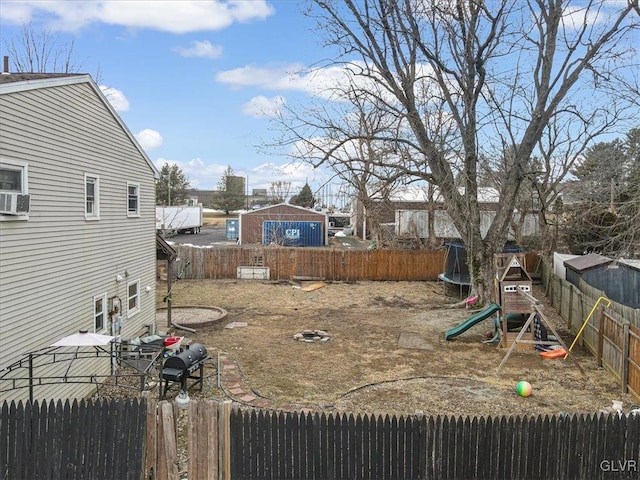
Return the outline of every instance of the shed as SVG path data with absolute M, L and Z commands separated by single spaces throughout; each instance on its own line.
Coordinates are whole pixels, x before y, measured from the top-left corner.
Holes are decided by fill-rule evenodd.
M 631 260 L 613 260 L 597 254 L 590 254 L 566 261 L 567 280 L 579 288 L 581 279 L 590 286 L 603 292 L 607 297 L 616 302 L 632 308 L 640 308 L 640 262 Z
M 591 253 L 586 255 L 576 257 L 565 261 L 564 265 L 566 268 L 566 279 L 571 283 L 577 287 L 579 287 L 580 279 L 583 278 L 588 284 L 592 285 L 588 278 L 593 278 L 597 271 L 602 270 L 607 268 L 607 265 L 611 264 L 613 260 L 595 253 Z
M 243 245 L 252 244 L 264 244 L 277 243 L 283 245 L 308 246 L 323 246 L 328 244 L 328 218 L 325 213 L 287 204 L 278 204 L 239 214 L 239 243 Z M 282 240 L 272 238 L 274 232 L 283 232 Z M 285 242 L 285 238 L 297 239 L 294 241 Z

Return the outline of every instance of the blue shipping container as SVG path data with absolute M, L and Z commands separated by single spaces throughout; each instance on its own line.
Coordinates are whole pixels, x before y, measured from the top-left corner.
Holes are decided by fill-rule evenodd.
M 262 231 L 262 241 L 263 245 L 275 244 L 286 246 L 324 246 L 324 241 L 323 222 L 307 221 L 264 221 Z
M 226 219 L 226 238 L 229 240 L 237 240 L 239 236 L 239 219 Z

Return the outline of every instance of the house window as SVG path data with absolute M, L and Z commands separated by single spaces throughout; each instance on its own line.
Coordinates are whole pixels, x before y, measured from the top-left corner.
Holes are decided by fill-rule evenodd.
M 136 313 L 140 310 L 140 284 L 139 280 L 127 284 L 127 295 L 128 317 L 130 317 Z
M 127 183 L 128 197 L 128 206 L 127 215 L 130 217 L 135 217 L 139 216 L 140 201 L 139 194 L 139 184 L 135 184 Z
M 97 176 L 85 174 L 85 217 L 88 219 L 99 219 L 99 180 Z
M 94 332 L 99 333 L 105 329 L 106 321 L 106 294 L 102 294 L 94 297 L 93 301 L 94 305 Z
M 29 205 L 27 169 L 27 163 L 13 160 L 0 159 L 0 220 L 28 220 Z
M 18 167 L 14 167 L 2 165 L 0 167 L 0 191 L 15 193 L 23 193 L 23 169 Z

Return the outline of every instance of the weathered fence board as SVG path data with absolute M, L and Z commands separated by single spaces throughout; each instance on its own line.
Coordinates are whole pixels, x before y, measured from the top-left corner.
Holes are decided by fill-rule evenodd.
M 628 369 L 627 372 L 628 377 L 627 384 L 630 391 L 640 398 L 640 328 L 632 325 L 629 328 L 629 344 L 628 357 L 626 360 Z
M 28 479 L 32 480 L 57 478 L 74 479 L 140 479 L 143 475 L 145 444 L 146 403 L 135 400 L 94 401 L 75 401 L 71 402 L 11 403 L 4 402 L 0 411 L 0 479 Z
M 269 266 L 271 280 L 286 280 L 298 277 L 321 278 L 330 281 L 362 281 L 366 280 L 419 281 L 436 280 L 438 274 L 442 272 L 445 253 L 444 249 L 411 251 L 391 250 L 360 251 L 323 248 L 244 247 L 214 248 L 197 248 L 189 246 L 176 246 L 179 258 L 184 262 L 189 261 L 190 265 L 184 272 L 183 278 L 194 279 L 215 279 L 236 278 L 238 266 Z
M 640 330 L 640 309 L 634 309 L 612 302 L 610 306 L 595 311 L 586 325 L 580 338 L 580 344 L 585 346 L 596 357 L 596 361 L 614 375 L 621 385 L 623 392 L 631 392 L 640 399 L 640 340 L 638 334 Z M 546 260 L 543 265 L 543 284 L 547 285 L 547 296 L 552 299 L 552 304 L 567 323 L 568 328 L 576 334 L 580 329 L 599 298 L 605 296 L 603 292 L 593 288 L 581 280 L 580 289 L 553 274 L 552 266 Z M 600 303 L 601 308 L 606 304 Z
M 182 262 L 189 261 L 189 266 L 184 272 L 182 278 L 193 279 L 228 279 L 237 277 L 237 268 L 241 266 L 264 266 L 270 268 L 270 280 L 289 280 L 297 277 L 316 278 L 332 281 L 435 281 L 443 270 L 446 250 L 442 248 L 434 250 L 349 250 L 334 248 L 302 248 L 263 246 L 243 246 L 219 248 L 202 248 L 185 245 L 176 245 L 175 247 Z M 537 265 L 539 259 L 536 253 L 527 253 L 526 264 Z
M 234 409 L 231 413 L 231 477 L 235 479 L 255 478 L 268 479 L 339 479 L 346 478 L 381 479 L 412 478 L 439 479 L 452 478 L 481 479 L 518 478 L 597 479 L 610 477 L 614 468 L 616 478 L 633 479 L 640 473 L 640 416 L 592 415 L 480 418 L 458 417 L 408 417 L 262 411 Z

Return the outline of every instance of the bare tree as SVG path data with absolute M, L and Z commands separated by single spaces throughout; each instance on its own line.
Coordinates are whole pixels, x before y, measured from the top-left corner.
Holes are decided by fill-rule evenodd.
M 272 203 L 276 204 L 280 203 L 284 203 L 289 197 L 291 192 L 291 182 L 287 181 L 274 181 L 270 183 L 269 190 L 269 198 Z
M 564 235 L 572 252 L 595 251 L 608 255 L 635 258 L 640 252 L 640 128 L 634 128 L 628 132 L 625 139 L 616 139 L 610 142 L 601 142 L 594 145 L 585 152 L 584 160 L 574 172 L 579 180 L 574 183 L 573 202 L 567 209 L 567 218 L 564 227 Z
M 335 62 L 349 72 L 350 84 L 335 94 L 343 101 L 356 99 L 382 111 L 389 121 L 376 130 L 367 132 L 366 140 L 391 147 L 400 154 L 389 163 L 390 156 L 374 156 L 377 167 L 394 168 L 394 172 L 437 184 L 451 217 L 466 246 L 473 288 L 484 302 L 490 298 L 493 282 L 493 254 L 503 248 L 513 213 L 531 159 L 551 121 L 570 118 L 583 119 L 585 126 L 595 110 L 614 104 L 618 111 L 624 111 L 626 98 L 610 95 L 625 82 L 632 55 L 632 35 L 638 29 L 637 0 L 624 4 L 593 0 L 574 5 L 569 1 L 543 0 L 483 2 L 478 0 L 430 2 L 419 0 L 388 0 L 354 1 L 313 0 L 309 15 L 316 15 L 327 43 L 341 52 Z M 481 236 L 478 192 L 480 156 L 496 157 L 508 147 L 513 153 L 500 184 L 500 204 L 486 236 Z M 343 126 L 350 120 L 344 116 L 342 129 L 336 129 L 336 116 L 326 110 L 330 122 L 319 123 L 319 115 L 303 125 L 328 134 L 336 148 L 362 135 Z M 335 150 L 328 150 L 314 165 L 333 159 Z M 292 122 L 289 131 L 301 128 L 300 124 Z
M 10 59 L 15 71 L 21 73 L 79 73 L 82 67 L 83 63 L 75 63 L 74 54 L 74 40 L 64 41 L 59 34 L 53 32 L 47 28 L 37 32 L 32 23 L 23 24 L 20 36 L 8 39 L 5 43 Z

